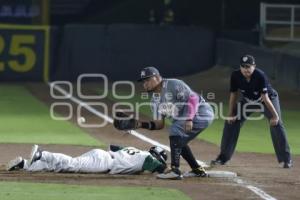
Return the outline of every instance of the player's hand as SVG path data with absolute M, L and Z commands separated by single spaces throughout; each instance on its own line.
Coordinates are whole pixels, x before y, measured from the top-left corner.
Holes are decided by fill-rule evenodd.
M 164 169 L 163 173 L 166 173 L 172 170 L 172 168 L 168 166 L 167 165 L 165 169 Z
M 193 127 L 193 121 L 189 120 L 188 119 L 185 123 L 185 132 L 187 133 L 192 131 Z
M 228 124 L 232 124 L 237 120 L 237 116 L 229 116 L 227 120 Z
M 278 124 L 279 120 L 279 118 L 277 117 L 272 117 L 270 120 L 270 125 L 272 126 L 276 126 Z

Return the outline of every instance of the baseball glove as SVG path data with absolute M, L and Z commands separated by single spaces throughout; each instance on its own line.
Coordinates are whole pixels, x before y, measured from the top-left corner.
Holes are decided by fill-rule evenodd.
M 116 118 L 114 120 L 113 124 L 116 129 L 121 130 L 133 130 L 138 128 L 138 121 L 136 119 L 132 118 L 131 118 L 126 114 L 122 112 L 116 112 Z

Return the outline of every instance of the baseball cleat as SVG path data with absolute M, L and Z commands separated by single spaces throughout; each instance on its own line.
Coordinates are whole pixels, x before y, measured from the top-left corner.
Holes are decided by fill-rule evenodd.
M 284 162 L 283 167 L 284 168 L 291 168 L 293 166 L 292 161 L 291 159 L 290 161 L 286 162 Z
M 30 156 L 28 161 L 30 165 L 34 162 L 40 159 L 42 155 L 42 151 L 40 150 L 38 145 L 33 145 Z
M 17 157 L 14 159 L 8 162 L 7 166 L 6 167 L 7 171 L 11 171 L 21 169 L 24 167 L 24 160 L 23 158 L 19 156 L 20 157 Z
M 159 179 L 165 179 L 176 180 L 180 180 L 184 177 L 179 173 L 174 172 L 176 171 L 171 170 L 169 171 L 165 172 L 167 173 L 158 174 L 156 177 Z
M 200 168 L 192 169 L 191 171 L 187 172 L 186 171 L 183 175 L 183 177 L 187 178 L 185 177 L 208 177 L 208 176 L 204 168 L 202 167 L 198 167 Z
M 221 160 L 222 159 L 214 159 L 216 160 L 212 160 L 210 164 L 211 164 L 211 166 L 221 165 L 225 165 L 226 162 Z

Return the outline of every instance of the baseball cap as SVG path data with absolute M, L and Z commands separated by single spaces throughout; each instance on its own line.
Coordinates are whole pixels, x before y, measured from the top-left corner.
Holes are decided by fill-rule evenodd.
M 159 71 L 154 67 L 152 66 L 148 67 L 145 67 L 145 68 L 141 70 L 140 77 L 138 80 L 139 82 L 151 77 L 156 75 L 160 75 Z
M 255 65 L 255 58 L 251 55 L 245 55 L 243 56 L 242 56 L 240 60 L 240 64 L 241 66 L 250 65 Z

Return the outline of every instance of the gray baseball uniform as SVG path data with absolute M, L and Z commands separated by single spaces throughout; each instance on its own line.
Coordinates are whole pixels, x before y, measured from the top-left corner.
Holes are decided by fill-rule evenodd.
M 170 142 L 171 152 L 171 166 L 178 169 L 180 164 L 180 155 L 186 160 L 192 169 L 197 169 L 199 166 L 190 149 L 188 145 L 188 142 L 193 139 L 206 128 L 212 123 L 214 116 L 213 110 L 211 106 L 200 96 L 193 91 L 189 86 L 182 81 L 177 79 L 162 79 L 162 88 L 160 94 L 153 94 L 151 101 L 151 107 L 153 114 L 153 119 L 161 119 L 165 117 L 172 119 L 172 124 L 169 129 Z M 195 114 L 191 116 L 189 111 L 190 107 L 189 102 L 190 98 L 194 96 L 198 97 L 197 98 L 198 108 L 196 108 Z M 192 120 L 193 124 L 193 128 L 190 132 L 186 132 L 185 129 L 186 120 Z
M 170 136 L 179 136 L 184 137 L 193 138 L 202 130 L 208 127 L 211 123 L 214 117 L 214 114 L 211 106 L 207 103 L 205 101 L 203 97 L 199 95 L 199 106 L 195 116 L 193 119 L 193 129 L 192 133 L 186 133 L 183 127 L 188 114 L 188 98 L 193 94 L 198 95 L 186 84 L 182 81 L 177 79 L 163 79 L 162 90 L 160 94 L 153 94 L 151 101 L 151 109 L 153 113 L 153 119 L 161 119 L 164 117 L 172 119 L 172 125 L 169 132 Z

